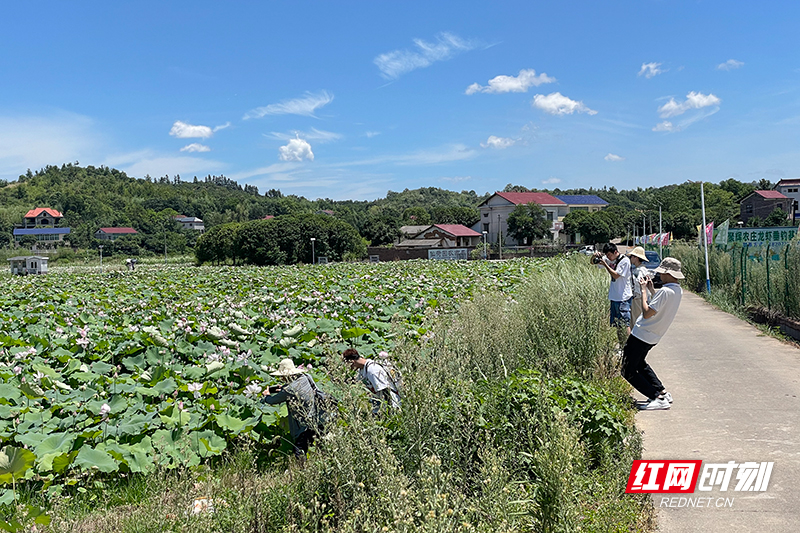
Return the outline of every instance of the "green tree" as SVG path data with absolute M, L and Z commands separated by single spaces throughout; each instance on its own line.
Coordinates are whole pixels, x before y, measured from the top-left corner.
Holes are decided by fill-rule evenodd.
M 508 232 L 510 236 L 520 242 L 530 243 L 534 240 L 544 237 L 550 230 L 551 224 L 546 218 L 546 211 L 538 204 L 532 202 L 526 205 L 517 205 L 513 211 L 508 215 Z
M 361 235 L 368 240 L 372 246 L 378 246 L 391 243 L 400 236 L 398 221 L 386 216 L 369 215 L 361 230 Z
M 787 213 L 782 209 L 776 207 L 764 220 L 763 226 L 767 227 L 771 227 L 786 226 L 790 224 Z
M 403 213 L 403 223 L 410 225 L 427 225 L 431 223 L 431 217 L 428 211 L 422 207 L 412 207 L 407 209 Z
M 590 244 L 604 243 L 609 241 L 612 237 L 612 231 L 605 218 L 601 215 L 602 211 L 590 213 L 586 211 L 573 211 L 564 217 L 565 230 L 571 235 L 580 235 L 582 242 Z

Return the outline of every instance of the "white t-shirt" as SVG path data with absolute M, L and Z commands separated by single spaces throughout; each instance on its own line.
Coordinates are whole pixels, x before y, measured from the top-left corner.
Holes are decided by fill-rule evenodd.
M 395 408 L 400 407 L 400 399 L 388 374 L 381 364 L 375 362 L 367 358 L 365 366 L 358 370 L 359 377 L 367 388 L 378 398 L 381 392 L 388 389 L 391 407 Z M 376 405 L 374 410 L 378 410 Z
M 615 270 L 620 276 L 616 279 L 612 279 L 610 284 L 608 296 L 609 300 L 619 302 L 626 301 L 632 297 L 633 293 L 631 285 L 631 261 L 625 256 L 621 256 L 618 262 Z
M 657 312 L 655 315 L 646 319 L 642 314 L 637 320 L 631 334 L 647 344 L 657 344 L 665 333 L 673 321 L 677 313 L 682 295 L 682 290 L 679 284 L 675 283 L 667 283 L 662 288 L 657 290 L 648 305 Z
M 642 287 L 640 283 L 640 280 L 646 277 L 649 273 L 646 267 L 642 265 L 636 267 L 632 267 L 631 274 L 631 281 L 633 294 L 634 298 L 642 298 Z

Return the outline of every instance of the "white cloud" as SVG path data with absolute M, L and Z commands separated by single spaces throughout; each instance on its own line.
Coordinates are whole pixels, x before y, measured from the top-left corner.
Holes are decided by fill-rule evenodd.
M 230 122 L 226 122 L 225 124 L 217 126 L 213 128 L 213 132 L 216 132 L 227 128 L 231 126 L 231 124 Z
M 485 148 L 504 149 L 514 145 L 516 141 L 514 139 L 499 137 L 492 135 L 487 139 L 486 143 L 481 143 L 481 147 Z
M 659 68 L 663 63 L 650 62 L 652 63 L 643 63 L 639 72 L 637 75 L 640 76 L 644 76 L 648 79 L 652 78 L 657 75 L 666 71 Z
M 439 178 L 443 181 L 451 182 L 452 183 L 456 183 L 470 180 L 473 178 L 470 176 L 455 176 L 451 177 L 445 177 Z
M 210 127 L 201 125 L 193 125 L 180 121 L 176 121 L 173 125 L 168 135 L 180 138 L 208 138 L 213 135 L 213 131 Z
M 576 112 L 581 113 L 586 113 L 590 115 L 596 115 L 597 111 L 592 110 L 585 105 L 582 101 L 576 101 L 564 96 L 559 92 L 555 92 L 547 95 L 536 94 L 532 103 L 533 107 L 539 108 L 545 112 L 554 115 L 572 114 Z
M 715 106 L 715 107 L 691 114 L 688 115 L 675 125 L 669 121 L 664 121 L 653 128 L 653 131 L 657 131 L 676 132 L 684 130 L 692 124 L 710 116 L 718 112 L 720 110 L 719 106 Z
M 303 116 L 315 117 L 314 112 L 318 109 L 332 102 L 334 98 L 333 95 L 324 90 L 317 93 L 306 92 L 304 97 L 287 100 L 282 101 L 278 103 L 256 108 L 247 112 L 242 119 L 261 118 L 267 115 L 274 115 L 293 114 Z
M 607 161 L 613 162 L 617 162 L 624 161 L 625 159 L 626 158 L 615 154 L 609 153 L 603 158 Z
M 203 145 L 199 143 L 192 143 L 180 149 L 181 152 L 207 152 L 211 151 L 210 147 Z
M 718 65 L 717 68 L 719 70 L 724 70 L 728 71 L 742 67 L 745 63 L 734 59 L 730 59 L 725 62 Z
M 545 180 L 542 180 L 542 184 L 556 184 L 561 183 L 562 180 L 559 178 L 552 177 Z
M 365 134 L 366 137 L 371 138 L 375 137 L 381 134 L 381 132 L 375 131 L 367 131 Z
M 305 132 L 296 130 L 289 134 L 277 132 L 271 132 L 268 137 L 284 141 L 288 141 L 297 138 L 301 138 L 307 140 L 311 140 L 323 142 L 329 142 L 342 139 L 342 135 L 337 133 L 311 128 L 311 131 Z
M 428 67 L 435 62 L 448 60 L 458 53 L 471 50 L 481 45 L 480 43 L 463 39 L 454 34 L 445 32 L 436 36 L 436 41 L 432 43 L 419 39 L 414 39 L 415 50 L 397 50 L 381 54 L 375 58 L 374 62 L 381 72 L 381 76 L 388 80 L 394 80 L 407 73 L 416 69 Z
M 711 93 L 707 95 L 693 91 L 688 93 L 685 101 L 679 103 L 672 97 L 668 102 L 658 108 L 658 112 L 661 118 L 668 118 L 680 115 L 692 109 L 698 109 L 711 106 L 717 106 L 721 103 L 721 99 Z
M 302 161 L 303 159 L 314 160 L 314 155 L 312 151 L 311 146 L 307 141 L 299 138 L 295 138 L 290 140 L 286 146 L 281 146 L 279 149 L 279 158 L 283 161 Z
M 670 132 L 679 131 L 673 124 L 673 123 L 669 121 L 665 121 L 656 125 L 651 131 L 658 132 Z
M 78 161 L 82 164 L 99 164 L 98 155 L 101 151 L 105 136 L 99 134 L 95 130 L 93 121 L 86 116 L 62 112 L 52 112 L 47 117 L 27 116 L 0 116 L 0 179 L 15 180 L 28 169 L 36 170 L 50 164 L 60 165 L 66 162 Z
M 549 77 L 544 73 L 537 76 L 534 69 L 522 69 L 517 77 L 504 75 L 499 75 L 489 80 L 487 86 L 482 86 L 478 83 L 474 83 L 467 88 L 465 94 L 470 95 L 478 92 L 494 94 L 512 92 L 526 92 L 530 87 L 535 86 L 537 87 L 542 84 L 556 82 L 555 78 Z
M 332 167 L 346 167 L 370 165 L 397 164 L 395 165 L 427 165 L 471 159 L 477 155 L 476 151 L 462 144 L 451 144 L 435 150 L 425 150 L 414 152 L 407 154 L 393 154 L 360 160 L 338 163 L 330 166 Z

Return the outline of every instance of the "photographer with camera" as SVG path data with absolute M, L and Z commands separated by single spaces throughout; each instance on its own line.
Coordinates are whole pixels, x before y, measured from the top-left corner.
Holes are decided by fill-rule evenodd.
M 608 294 L 610 302 L 610 325 L 617 328 L 620 347 L 624 345 L 627 338 L 630 334 L 631 304 L 633 296 L 631 281 L 631 263 L 629 258 L 619 252 L 616 245 L 612 243 L 605 243 L 602 254 L 597 251 L 592 258 L 592 262 L 606 269 L 611 277 L 611 281 Z

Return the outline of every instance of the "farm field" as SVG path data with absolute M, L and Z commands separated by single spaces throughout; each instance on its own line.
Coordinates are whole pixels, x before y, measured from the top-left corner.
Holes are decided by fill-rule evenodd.
M 446 398 L 433 391 L 422 394 L 435 372 L 420 371 L 423 364 L 445 356 L 438 351 L 474 349 L 459 345 L 488 324 L 456 335 L 468 313 L 491 313 L 499 332 L 533 316 L 509 319 L 501 314 L 532 297 L 530 281 L 547 277 L 538 297 L 542 308 L 527 310 L 550 322 L 549 330 L 530 328 L 527 349 L 484 334 L 485 349 L 471 355 L 471 363 L 449 356 L 438 372 L 450 372 L 439 380 L 473 380 L 476 367 L 482 377 L 478 388 L 467 387 L 476 404 L 496 402 L 495 360 L 476 365 L 494 349 L 500 350 L 505 385 L 537 390 L 559 405 L 567 397 L 589 405 L 608 399 L 609 424 L 590 407 L 588 411 L 560 405 L 570 420 L 530 422 L 546 432 L 555 427 L 582 434 L 594 461 L 611 461 L 613 453 L 604 451 L 596 436 L 606 433 L 616 445 L 629 433 L 629 417 L 613 387 L 584 385 L 570 379 L 597 373 L 596 361 L 611 350 L 609 337 L 600 332 L 587 338 L 573 330 L 565 339 L 551 329 L 567 319 L 600 324 L 592 312 L 579 317 L 558 316 L 556 284 L 569 281 L 563 273 L 554 273 L 554 260 L 517 260 L 506 262 L 412 262 L 264 268 L 144 267 L 132 272 L 105 272 L 80 268 L 57 270 L 43 277 L 3 278 L 5 287 L 0 302 L 0 432 L 5 453 L 16 460 L 0 502 L 11 507 L 21 486 L 46 508 L 101 489 L 120 480 L 196 472 L 244 453 L 259 465 L 252 473 L 257 476 L 286 461 L 285 407 L 271 407 L 256 401 L 264 387 L 275 382 L 269 373 L 284 356 L 310 369 L 317 381 L 340 398 L 342 417 L 336 432 L 345 441 L 357 429 L 363 447 L 366 430 L 372 447 L 407 446 L 411 439 L 438 441 L 442 436 L 414 434 L 406 424 L 428 418 Z M 404 368 L 409 385 L 402 414 L 387 421 L 363 417 L 364 393 L 350 383 L 337 355 L 351 344 L 368 358 L 385 351 Z M 457 456 L 420 442 L 417 449 L 391 453 L 395 475 L 445 461 L 451 476 L 465 475 L 477 466 Z M 604 280 L 573 262 L 558 260 L 557 266 L 574 272 L 586 298 L 593 298 Z M 360 530 L 358 515 L 345 516 L 327 509 L 310 522 L 336 521 L 338 528 Z M 249 501 L 244 525 L 253 524 L 255 503 Z M 483 425 L 520 423 L 496 420 L 486 411 Z M 335 452 L 336 445 L 320 445 L 319 458 Z M 273 521 L 275 531 L 291 526 L 291 522 Z M 411 530 L 420 524 L 406 516 L 403 523 Z M 224 520 L 226 512 L 219 509 L 212 520 Z M 314 471 L 313 450 L 306 471 Z M 508 438 L 491 429 L 494 440 Z M 418 483 L 407 478 L 408 490 Z M 181 518 L 170 525 L 180 530 Z M 40 512 L 30 509 L 29 520 Z M 470 433 L 488 431 L 477 426 Z M 227 502 L 238 499 L 228 492 Z

